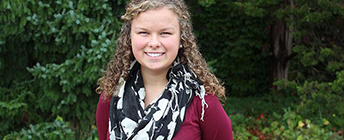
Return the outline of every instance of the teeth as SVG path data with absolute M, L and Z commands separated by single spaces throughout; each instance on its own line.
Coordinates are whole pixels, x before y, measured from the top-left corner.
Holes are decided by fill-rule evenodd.
M 157 57 L 162 55 L 164 53 L 145 53 L 148 55 L 152 57 Z

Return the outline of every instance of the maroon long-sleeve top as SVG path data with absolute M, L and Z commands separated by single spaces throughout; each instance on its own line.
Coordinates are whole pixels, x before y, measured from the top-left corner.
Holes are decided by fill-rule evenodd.
M 218 99 L 215 95 L 206 95 L 205 100 L 208 105 L 208 108 L 205 108 L 204 121 L 200 120 L 202 111 L 201 99 L 199 97 L 195 96 L 186 112 L 185 118 L 180 129 L 177 134 L 173 138 L 173 140 L 231 140 L 233 139 L 231 122 Z M 96 120 L 98 129 L 99 140 L 109 140 L 109 125 L 110 99 L 108 97 L 105 101 L 100 98 L 98 104 L 96 116 Z

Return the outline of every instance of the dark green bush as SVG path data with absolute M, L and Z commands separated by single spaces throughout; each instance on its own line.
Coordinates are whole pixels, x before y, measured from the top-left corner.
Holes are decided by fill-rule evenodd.
M 233 96 L 239 96 L 260 95 L 268 93 L 269 82 L 268 69 L 268 52 L 266 48 L 268 45 L 268 24 L 265 18 L 247 16 L 240 8 L 240 7 L 234 4 L 235 1 L 227 0 L 219 0 L 207 7 L 201 6 L 195 3 L 190 3 L 195 31 L 201 51 L 205 58 L 209 61 L 213 71 L 224 83 L 227 89 L 228 95 Z
M 234 137 L 239 140 L 254 139 L 319 139 L 334 139 L 338 140 L 343 139 L 343 135 L 339 131 L 333 130 L 331 125 L 328 119 L 324 118 L 318 118 L 302 117 L 300 111 L 296 112 L 291 108 L 296 108 L 295 104 L 290 107 L 286 107 L 272 100 L 265 100 L 271 97 L 267 96 L 264 100 L 267 105 L 265 108 L 261 108 L 263 99 L 259 97 L 251 98 L 251 101 L 257 101 L 261 103 L 253 103 L 249 105 L 247 101 L 242 101 L 242 106 L 245 102 L 245 107 L 240 107 L 230 110 L 226 110 L 230 115 L 232 123 Z M 239 103 L 241 99 L 228 99 L 228 106 L 233 108 L 237 106 L 234 105 Z M 287 100 L 281 100 L 281 102 L 285 102 L 289 105 L 297 101 Z M 248 111 L 242 111 L 245 113 L 241 113 L 241 110 L 249 109 L 256 113 L 253 114 Z M 314 122 L 311 120 L 316 120 Z
M 322 123 L 322 119 L 324 118 L 329 120 L 329 126 L 342 130 L 344 125 L 343 116 L 344 105 L 340 103 L 344 101 L 343 83 L 344 59 L 344 43 L 342 38 L 344 38 L 344 12 L 343 3 L 338 3 L 334 1 L 318 1 L 316 2 L 298 1 L 298 7 L 290 11 L 294 16 L 294 20 L 289 21 L 290 25 L 295 31 L 293 34 L 295 44 L 293 48 L 293 53 L 298 54 L 291 60 L 290 77 L 289 81 L 277 81 L 276 84 L 284 90 L 280 92 L 287 95 L 291 92 L 300 98 L 300 102 L 297 109 L 303 117 L 308 117 L 315 123 Z
M 56 120 L 54 122 L 48 123 L 42 123 L 34 125 L 30 124 L 28 129 L 22 129 L 21 131 L 6 135 L 3 140 L 19 140 L 17 139 L 23 140 L 27 140 L 32 139 L 37 140 L 56 139 L 72 140 L 75 139 L 74 134 L 74 132 L 69 128 L 68 123 L 65 123 L 62 118 L 58 116 Z
M 290 90 L 294 90 L 300 98 L 301 102 L 298 105 L 296 109 L 299 111 L 302 116 L 308 116 L 313 121 L 318 123 L 322 123 L 323 118 L 329 120 L 329 125 L 338 129 L 343 129 L 344 123 L 344 104 L 341 103 L 344 102 L 344 71 L 339 71 L 341 72 L 337 72 L 336 77 L 337 77 L 334 81 L 330 82 L 310 81 L 305 81 L 302 86 L 294 83 L 296 82 L 288 82 L 288 87 L 285 87 L 285 89 Z M 276 82 L 279 84 L 282 82 Z
M 97 101 L 99 96 L 94 92 L 97 86 L 96 82 L 100 76 L 106 63 L 110 60 L 115 47 L 116 35 L 121 25 L 119 21 L 119 16 L 123 12 L 125 1 L 120 0 L 116 1 L 98 0 L 83 0 L 73 1 L 67 0 L 49 1 L 29 0 L 25 1 L 17 0 L 2 0 L 0 3 L 0 56 L 0 73 L 1 77 L 0 88 L 1 95 L 0 104 L 0 139 L 6 134 L 19 130 L 32 124 L 39 124 L 52 121 L 59 115 L 69 122 L 69 127 L 75 132 L 75 139 L 82 139 L 90 137 L 92 128 L 95 124 L 95 114 Z

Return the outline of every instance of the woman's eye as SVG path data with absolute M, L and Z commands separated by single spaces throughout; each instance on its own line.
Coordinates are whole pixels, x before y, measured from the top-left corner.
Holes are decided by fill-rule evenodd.
M 139 32 L 139 34 L 148 34 L 148 32 Z
M 165 35 L 171 35 L 171 33 L 169 32 L 163 32 L 160 34 Z

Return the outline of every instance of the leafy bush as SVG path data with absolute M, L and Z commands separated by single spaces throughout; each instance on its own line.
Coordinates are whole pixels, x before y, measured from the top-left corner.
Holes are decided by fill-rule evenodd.
M 344 104 L 340 104 L 344 101 L 344 70 L 336 72 L 335 76 L 330 78 L 325 75 L 316 75 L 322 78 L 318 78 L 312 77 L 316 80 L 307 79 L 303 81 L 299 81 L 299 79 L 292 81 L 278 81 L 274 83 L 280 87 L 281 87 L 280 92 L 284 94 L 288 94 L 292 93 L 296 95 L 300 100 L 300 102 L 296 102 L 297 106 L 296 110 L 298 110 L 302 116 L 308 116 L 310 120 L 314 122 L 321 123 L 322 118 L 327 118 L 330 124 L 328 124 L 336 129 L 344 129 Z M 326 77 L 326 80 L 322 79 Z
M 329 131 L 331 130 L 326 129 L 328 122 L 326 119 L 322 120 L 324 124 L 316 124 L 312 123 L 309 119 L 305 119 L 301 117 L 302 116 L 294 111 L 290 109 L 285 109 L 284 114 L 280 115 L 275 112 L 273 116 L 267 117 L 262 114 L 258 118 L 250 117 L 246 117 L 241 114 L 236 114 L 230 117 L 233 123 L 234 138 L 239 140 L 252 139 L 295 139 L 299 140 L 308 139 L 344 139 L 343 134 L 335 132 Z
M 296 139 L 300 138 L 307 139 L 343 139 L 343 128 L 334 128 L 331 119 L 333 118 L 323 116 L 304 114 L 304 112 L 298 110 L 299 106 L 299 98 L 291 95 L 287 96 L 276 96 L 276 94 L 272 94 L 261 97 L 237 98 L 227 98 L 225 105 L 225 109 L 231 120 L 235 139 Z
M 258 116 L 262 114 L 262 113 L 266 116 L 272 116 L 274 111 L 275 112 L 279 114 L 283 114 L 284 112 L 283 108 L 286 108 L 291 107 L 291 109 L 296 110 L 297 105 L 298 105 L 299 98 L 292 95 L 290 95 L 284 94 L 280 96 L 277 96 L 277 94 L 266 94 L 266 95 L 258 97 L 228 97 L 225 103 L 224 108 L 229 115 L 234 114 L 242 114 L 246 116 Z
M 325 129 L 324 126 L 329 124 L 327 124 L 327 119 L 323 119 L 324 123 L 319 125 L 313 123 L 308 119 L 303 119 L 300 114 L 290 110 L 291 109 L 286 109 L 282 117 L 282 115 L 275 114 L 276 120 L 271 123 L 270 122 L 270 127 L 267 127 L 262 130 L 262 133 L 269 137 L 280 139 L 295 139 L 299 140 L 306 139 L 341 139 L 344 137 L 342 136 L 338 136 L 337 133 L 332 132 Z
M 59 139 L 70 140 L 75 139 L 74 134 L 74 133 L 68 126 L 69 124 L 64 122 L 62 118 L 58 116 L 55 120 L 54 122 L 49 123 L 47 122 L 34 125 L 30 124 L 28 129 L 23 128 L 21 131 L 6 135 L 3 140 L 19 140 L 17 139 L 23 140 L 27 140 L 31 139 L 40 140 L 50 139 L 52 140 Z
M 341 72 L 337 72 L 337 79 L 332 82 L 327 82 L 307 81 L 302 85 L 296 87 L 298 93 L 302 101 L 299 107 L 300 112 L 301 112 L 305 115 L 316 115 L 321 117 L 328 118 L 332 125 L 335 127 L 342 129 L 344 125 L 344 103 L 343 105 L 344 99 L 344 71 L 339 71 Z
M 269 80 L 268 75 L 268 52 L 266 48 L 268 45 L 268 26 L 264 17 L 252 17 L 247 15 L 231 0 L 219 0 L 214 3 L 210 3 L 206 6 L 199 5 L 196 1 L 190 1 L 189 3 L 192 14 L 192 18 L 193 24 L 197 38 L 198 44 L 202 53 L 208 62 L 209 61 L 212 69 L 215 73 L 222 81 L 226 87 L 227 93 L 231 96 L 241 97 L 251 95 L 260 95 L 268 93 L 268 84 Z M 265 49 L 267 51 L 261 51 Z
M 290 28 L 294 31 L 292 35 L 293 36 L 294 44 L 292 51 L 296 55 L 291 60 L 289 79 L 281 80 L 275 83 L 280 89 L 279 93 L 286 94 L 293 94 L 300 98 L 296 111 L 298 111 L 302 117 L 307 116 L 314 124 L 322 124 L 323 117 L 329 120 L 328 128 L 329 127 L 342 130 L 344 125 L 343 117 L 344 109 L 342 102 L 344 102 L 343 82 L 344 60 L 344 43 L 342 38 L 344 38 L 344 12 L 343 3 L 339 3 L 332 1 L 322 1 L 299 1 L 295 3 L 295 7 L 290 9 L 280 10 L 280 14 L 282 19 L 286 20 Z M 290 21 L 290 15 L 293 15 L 293 19 Z
M 95 112 L 98 99 L 98 95 L 94 92 L 97 86 L 97 80 L 100 76 L 106 63 L 110 60 L 115 47 L 116 36 L 121 26 L 119 19 L 119 15 L 123 14 L 124 8 L 125 0 L 112 1 L 104 0 L 80 0 L 76 1 L 66 0 L 49 1 L 29 0 L 25 1 L 17 0 L 1 0 L 0 5 L 0 75 L 2 79 L 0 82 L 0 120 L 1 124 L 0 129 L 0 140 L 5 135 L 14 131 L 18 131 L 23 127 L 27 127 L 31 124 L 43 124 L 36 127 L 45 127 L 44 122 L 51 122 L 59 115 L 70 123 L 69 127 L 75 132 L 75 139 L 84 139 L 92 136 L 91 130 L 95 123 Z
M 8 130 L 16 131 L 20 130 L 22 126 L 24 126 L 28 124 L 29 123 L 33 122 L 32 119 L 35 119 L 35 122 L 39 122 L 42 120 L 42 116 L 41 116 L 36 113 L 35 104 L 34 105 L 35 100 L 35 96 L 32 92 L 28 91 L 28 90 L 30 86 L 28 86 L 32 83 L 28 81 L 29 82 L 23 82 L 19 84 L 17 82 L 15 85 L 16 88 L 10 89 L 4 88 L 0 88 L 0 93 L 1 91 L 0 98 L 0 124 L 1 122 L 0 129 L 0 138 L 2 137 L 10 131 Z M 50 118 L 45 118 L 48 119 Z

